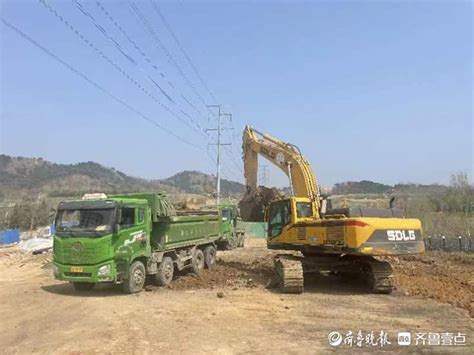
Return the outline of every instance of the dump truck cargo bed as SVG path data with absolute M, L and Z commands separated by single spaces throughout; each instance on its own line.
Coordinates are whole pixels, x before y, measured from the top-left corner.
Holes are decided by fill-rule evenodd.
M 153 222 L 152 235 L 151 241 L 154 248 L 159 251 L 169 250 L 194 244 L 199 241 L 202 243 L 207 242 L 213 242 L 221 237 L 220 231 L 220 221 L 218 215 L 190 215 L 186 216 L 181 216 L 163 217 L 159 218 L 158 222 Z

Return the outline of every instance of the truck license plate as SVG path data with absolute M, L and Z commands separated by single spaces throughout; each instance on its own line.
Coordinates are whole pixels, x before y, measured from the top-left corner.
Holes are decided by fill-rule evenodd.
M 83 272 L 83 268 L 81 267 L 71 267 L 70 271 L 73 272 L 79 273 Z

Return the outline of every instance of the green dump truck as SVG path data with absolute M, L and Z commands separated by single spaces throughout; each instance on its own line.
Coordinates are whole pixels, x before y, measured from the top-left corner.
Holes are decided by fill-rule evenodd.
M 92 289 L 95 284 L 105 282 L 122 284 L 124 291 L 128 293 L 140 292 L 144 287 L 146 276 L 151 274 L 157 285 L 165 286 L 170 283 L 176 270 L 190 269 L 198 274 L 205 267 L 212 268 L 216 261 L 216 251 L 218 247 L 227 248 L 241 245 L 243 240 L 243 231 L 237 228 L 237 207 L 230 205 L 224 205 L 199 211 L 187 211 L 177 212 L 163 194 L 155 193 L 137 193 L 120 195 L 86 194 L 82 200 L 63 202 L 59 204 L 56 217 L 56 232 L 54 238 L 54 274 L 57 279 L 71 282 L 77 291 Z

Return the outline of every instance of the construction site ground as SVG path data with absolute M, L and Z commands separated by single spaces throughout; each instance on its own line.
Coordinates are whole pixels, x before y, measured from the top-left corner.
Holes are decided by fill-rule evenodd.
M 35 256 L 13 247 L 0 249 L 0 351 L 7 353 L 160 353 L 324 353 L 341 350 L 366 352 L 379 351 L 425 353 L 474 353 L 473 299 L 474 281 L 473 254 L 436 252 L 414 257 L 392 258 L 397 289 L 392 295 L 370 295 L 359 281 L 349 283 L 328 277 L 315 277 L 307 280 L 304 295 L 286 295 L 264 288 L 271 274 L 273 252 L 266 249 L 262 241 L 249 240 L 244 248 L 219 253 L 217 267 L 198 276 L 188 273 L 178 276 L 168 288 L 148 286 L 146 291 L 135 295 L 122 294 L 119 286 L 103 285 L 91 291 L 78 293 L 67 283 L 53 280 L 50 253 Z M 466 346 L 435 345 L 401 346 L 397 345 L 397 332 L 466 333 Z M 352 346 L 344 343 L 332 348 L 328 343 L 328 334 L 336 330 L 345 336 L 349 330 L 355 335 L 360 329 L 364 334 L 386 332 L 391 344 Z

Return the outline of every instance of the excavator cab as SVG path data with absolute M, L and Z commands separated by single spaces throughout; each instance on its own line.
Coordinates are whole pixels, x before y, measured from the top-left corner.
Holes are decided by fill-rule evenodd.
M 292 220 L 291 201 L 290 199 L 285 199 L 272 202 L 269 206 L 267 211 L 268 225 L 268 237 L 269 239 L 277 237 L 282 234 L 284 228 L 290 224 Z
M 293 198 L 282 199 L 270 202 L 267 211 L 265 220 L 268 224 L 268 236 L 270 239 L 276 237 L 281 234 L 286 226 L 301 225 L 315 221 L 318 217 L 314 204 L 309 198 L 297 198 L 293 197 Z

